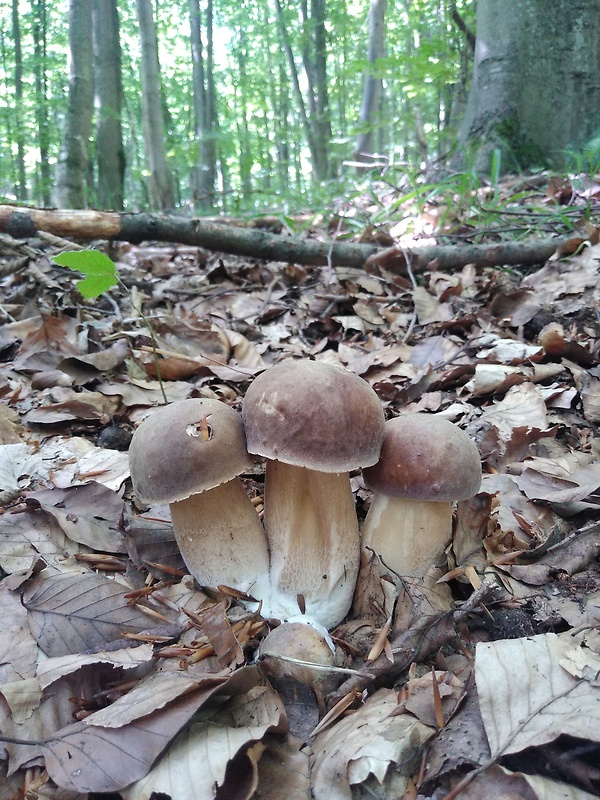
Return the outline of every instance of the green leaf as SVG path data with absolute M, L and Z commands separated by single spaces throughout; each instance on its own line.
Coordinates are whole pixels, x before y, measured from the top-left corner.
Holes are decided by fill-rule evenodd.
M 74 251 L 61 254 L 53 258 L 54 262 L 61 266 L 80 272 L 87 277 L 77 282 L 77 287 L 85 300 L 97 297 L 118 283 L 117 271 L 114 263 L 107 255 L 95 250 L 88 250 L 84 251 Z

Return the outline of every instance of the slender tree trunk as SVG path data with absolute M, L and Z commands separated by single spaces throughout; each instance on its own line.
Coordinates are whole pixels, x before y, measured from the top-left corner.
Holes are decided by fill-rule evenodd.
M 35 194 L 45 207 L 51 205 L 51 170 L 49 160 L 49 151 L 50 141 L 48 111 L 47 72 L 46 65 L 47 61 L 46 42 L 47 35 L 46 6 L 45 0 L 34 0 L 34 7 L 32 29 L 35 60 L 34 64 L 36 108 L 35 113 L 39 154 L 39 171 L 36 175 L 36 183 Z
M 311 14 L 314 30 L 315 64 L 314 76 L 315 80 L 317 141 L 319 145 L 319 158 L 325 178 L 329 177 L 331 172 L 331 166 L 329 162 L 329 147 L 332 134 L 329 106 L 327 68 L 326 16 L 326 0 L 311 0 Z
M 119 33 L 119 20 L 116 0 L 93 0 L 93 23 L 97 120 L 96 135 L 96 156 L 98 171 L 98 204 L 100 208 L 119 210 L 123 208 L 125 157 L 122 136 L 122 94 L 121 51 Z
M 190 32 L 190 37 L 192 60 L 192 85 L 194 116 L 194 131 L 197 148 L 195 165 L 192 171 L 192 192 L 196 206 L 202 211 L 208 211 L 213 207 L 214 179 L 216 172 L 216 166 L 211 160 L 214 154 L 214 149 L 208 140 L 211 134 L 208 120 L 209 104 L 206 71 L 203 52 L 201 17 L 199 0 L 189 0 Z
M 289 130 L 290 103 L 288 82 L 285 73 L 284 64 L 279 65 L 279 77 L 275 107 L 277 111 L 275 115 L 275 133 L 277 145 L 277 166 L 280 188 L 283 193 L 289 191 L 290 179 L 290 164 L 291 158 L 290 153 Z
M 600 0 L 501 0 L 478 0 L 474 74 L 466 112 L 459 134 L 459 141 L 465 152 L 473 148 L 477 153 L 476 164 L 483 170 L 489 169 L 493 152 L 502 151 L 504 170 L 538 168 L 545 165 L 561 168 L 568 163 L 568 149 L 580 151 L 594 139 L 596 159 L 600 150 L 598 136 L 600 128 Z
M 23 69 L 21 43 L 21 33 L 18 9 L 18 0 L 12 0 L 12 28 L 14 44 L 15 72 L 15 102 L 17 109 L 16 121 L 17 163 L 18 184 L 16 188 L 17 198 L 23 201 L 27 200 L 27 192 L 24 151 L 24 136 L 22 116 L 19 112 L 23 101 Z
M 59 207 L 82 208 L 88 203 L 89 153 L 89 143 L 91 134 L 93 107 L 92 11 L 92 0 L 69 0 L 69 56 L 70 60 L 68 106 L 62 145 L 58 158 L 56 170 L 55 202 Z
M 387 0 L 371 0 L 369 16 L 368 48 L 367 57 L 369 65 L 364 77 L 363 94 L 359 120 L 359 126 L 360 132 L 357 139 L 355 151 L 355 159 L 361 161 L 369 161 L 368 155 L 372 153 L 373 131 L 376 125 L 376 115 L 382 83 L 382 79 L 376 76 L 377 68 L 376 62 L 384 56 L 385 23 L 385 17 L 387 6 Z
M 283 49 L 286 55 L 291 78 L 293 91 L 296 101 L 301 122 L 309 148 L 314 177 L 318 180 L 320 179 L 320 167 L 315 138 L 310 123 L 301 89 L 298 73 L 284 19 L 280 0 L 274 0 L 276 13 Z
M 252 188 L 251 177 L 251 172 L 253 161 L 253 155 L 250 140 L 250 135 L 247 115 L 248 113 L 245 77 L 247 70 L 247 46 L 245 30 L 241 28 L 238 32 L 239 43 L 236 49 L 237 60 L 238 64 L 239 84 L 237 88 L 238 102 L 237 118 L 238 122 L 239 157 L 239 166 L 242 195 L 247 199 L 251 193 Z
M 158 50 L 152 4 L 152 0 L 137 0 L 137 10 L 140 33 L 142 88 L 142 109 L 144 136 L 144 146 L 147 164 L 150 175 L 149 184 L 149 202 L 152 209 L 169 209 L 174 207 L 175 202 L 172 178 L 167 166 L 164 142 L 164 129 L 162 111 Z
M 207 180 L 213 192 L 216 185 L 217 177 L 217 162 L 220 162 L 222 182 L 224 187 L 227 181 L 227 167 L 218 146 L 219 130 L 219 120 L 217 108 L 217 96 L 214 69 L 214 37 L 213 14 L 213 0 L 207 0 L 207 67 L 206 71 L 207 89 L 207 130 L 205 154 L 203 158 L 208 168 Z

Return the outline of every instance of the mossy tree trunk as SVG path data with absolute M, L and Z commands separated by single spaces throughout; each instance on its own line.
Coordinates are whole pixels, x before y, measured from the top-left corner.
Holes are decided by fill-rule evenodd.
M 576 152 L 593 161 L 593 150 L 600 157 L 600 0 L 478 0 L 476 43 L 473 81 L 465 114 L 458 136 L 463 162 L 473 158 L 480 169 L 489 169 L 494 151 L 501 151 L 503 171 L 547 167 L 562 168 Z M 574 165 L 584 169 L 586 164 L 580 160 Z

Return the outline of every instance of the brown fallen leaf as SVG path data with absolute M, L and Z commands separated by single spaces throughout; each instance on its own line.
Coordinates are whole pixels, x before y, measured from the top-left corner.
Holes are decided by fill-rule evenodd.
M 268 731 L 284 733 L 286 728 L 284 710 L 276 692 L 268 685 L 258 686 L 218 707 L 201 709 L 194 719 L 194 723 L 179 735 L 157 765 L 142 779 L 128 787 L 123 793 L 124 800 L 148 800 L 158 794 L 168 794 L 171 800 L 188 800 L 192 797 L 202 800 L 211 800 L 219 796 L 233 800 L 249 800 L 257 786 L 259 760 L 265 746 L 255 747 Z
M 313 794 L 316 800 L 352 800 L 352 786 L 363 783 L 372 774 L 379 783 L 383 783 L 390 767 L 401 765 L 405 786 L 409 774 L 418 769 L 422 747 L 434 733 L 434 729 L 427 727 L 409 714 L 394 716 L 398 704 L 396 692 L 388 689 L 381 689 L 368 699 L 362 708 L 316 736 L 311 748 L 311 758 L 313 782 Z M 396 784 L 394 788 L 396 797 L 402 789 Z
M 48 567 L 28 582 L 23 594 L 23 603 L 28 612 L 29 623 L 34 637 L 43 651 L 47 656 L 59 656 L 100 649 L 112 642 L 123 641 L 128 632 L 135 633 L 158 628 L 156 620 L 141 611 L 139 607 L 130 605 L 126 596 L 128 589 L 104 576 L 89 572 L 59 574 Z M 172 625 L 171 636 L 181 631 L 180 626 Z M 161 624 L 161 633 L 168 629 Z
M 68 790 L 84 792 L 113 792 L 121 789 L 146 775 L 154 761 L 200 706 L 225 683 L 225 678 L 209 676 L 198 682 L 198 689 L 176 700 L 161 710 L 118 728 L 103 728 L 80 722 L 62 729 L 44 743 L 42 749 L 47 770 L 58 786 Z
M 29 495 L 27 499 L 33 499 L 46 511 L 54 517 L 69 538 L 74 541 L 104 552 L 113 553 L 126 552 L 123 537 L 119 530 L 119 522 L 124 506 L 122 498 L 115 492 L 92 480 L 90 483 L 66 489 L 57 488 L 37 491 Z

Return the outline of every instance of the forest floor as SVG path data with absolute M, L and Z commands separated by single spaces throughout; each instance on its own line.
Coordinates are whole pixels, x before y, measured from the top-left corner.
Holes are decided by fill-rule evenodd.
M 434 261 L 422 272 L 326 265 L 317 267 L 219 254 L 186 245 L 93 242 L 116 262 L 121 284 L 96 300 L 82 301 L 72 272 L 53 263 L 61 244 L 42 236 L 23 243 L 2 235 L 0 363 L 0 731 L 0 800 L 93 797 L 208 799 L 317 800 L 534 798 L 583 800 L 600 796 L 600 260 L 600 186 L 548 181 L 442 198 L 401 201 L 389 185 L 301 224 L 303 238 L 359 240 L 383 245 L 490 244 L 517 237 L 569 235 L 569 244 L 543 264 L 438 270 Z M 186 574 L 165 506 L 147 508 L 136 502 L 130 484 L 127 451 L 133 430 L 157 404 L 193 397 L 216 398 L 239 410 L 251 380 L 273 363 L 292 356 L 319 360 L 349 368 L 374 387 L 388 418 L 418 412 L 443 415 L 466 431 L 479 447 L 484 473 L 480 494 L 456 506 L 454 543 L 447 548 L 442 580 L 427 587 L 389 574 L 382 564 L 363 563 L 352 613 L 333 633 L 338 669 L 309 687 L 291 678 L 268 683 L 254 654 L 270 625 L 228 590 L 202 592 Z M 258 512 L 262 512 L 263 463 L 242 477 Z M 358 473 L 351 477 L 359 520 L 364 520 L 371 496 Z M 283 235 L 294 222 L 282 218 Z

